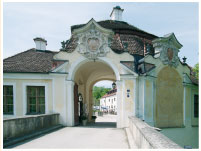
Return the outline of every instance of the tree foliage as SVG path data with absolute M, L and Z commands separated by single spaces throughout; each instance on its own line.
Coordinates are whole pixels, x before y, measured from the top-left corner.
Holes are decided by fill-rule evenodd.
M 198 63 L 194 66 L 193 70 L 195 73 L 197 80 L 199 77 L 199 63 Z
M 93 89 L 93 97 L 96 103 L 94 104 L 99 104 L 99 102 L 100 98 L 106 94 L 107 92 L 111 90 L 111 88 L 100 87 L 94 86 Z

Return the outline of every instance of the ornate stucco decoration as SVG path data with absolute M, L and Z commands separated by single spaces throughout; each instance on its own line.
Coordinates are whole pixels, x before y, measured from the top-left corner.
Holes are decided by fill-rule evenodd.
M 158 38 L 152 41 L 153 43 L 154 49 L 155 47 L 155 52 L 158 53 L 156 52 L 160 53 L 160 59 L 163 63 L 163 64 L 172 66 L 177 67 L 179 63 L 179 61 L 178 54 L 179 50 L 182 46 L 178 41 L 175 36 L 174 33 L 169 33 L 171 34 L 168 34 L 163 37 Z
M 113 31 L 106 29 L 97 24 L 94 19 L 91 19 L 85 26 L 80 28 L 73 31 L 73 33 L 77 38 L 78 36 L 78 52 L 82 54 L 86 57 L 90 59 L 97 59 L 97 57 L 104 57 L 109 51 L 110 50 L 108 46 L 109 44 L 109 40 L 113 34 Z

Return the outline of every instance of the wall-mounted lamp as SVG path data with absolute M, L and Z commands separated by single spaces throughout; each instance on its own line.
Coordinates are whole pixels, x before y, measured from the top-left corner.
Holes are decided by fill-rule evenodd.
M 78 95 L 80 103 L 81 101 L 82 103 L 83 99 L 82 94 L 80 92 Z
M 116 87 L 116 83 L 114 81 L 112 84 L 112 88 L 115 89 Z

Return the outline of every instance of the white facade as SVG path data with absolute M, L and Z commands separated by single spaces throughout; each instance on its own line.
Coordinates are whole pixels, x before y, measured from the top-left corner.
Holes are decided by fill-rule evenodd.
M 104 112 L 105 111 L 109 112 L 110 114 L 110 112 L 117 113 L 117 97 L 116 93 L 111 94 L 113 95 L 107 95 L 107 94 L 103 96 L 100 100 L 100 110 Z

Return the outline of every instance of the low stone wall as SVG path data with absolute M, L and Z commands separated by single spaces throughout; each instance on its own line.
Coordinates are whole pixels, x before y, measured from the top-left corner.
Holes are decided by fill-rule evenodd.
M 181 149 L 181 147 L 177 144 L 172 141 L 168 138 L 156 130 L 155 131 L 154 127 L 149 126 L 148 124 L 144 122 L 140 119 L 133 116 L 131 117 L 129 117 L 129 127 L 132 137 L 133 135 L 134 143 L 139 147 L 137 148 L 148 149 Z
M 3 137 L 4 141 L 6 141 L 15 138 L 27 135 L 43 129 L 51 127 L 59 124 L 59 115 L 58 113 L 54 113 L 55 114 L 53 114 L 33 115 L 21 117 L 6 119 L 3 120 Z

